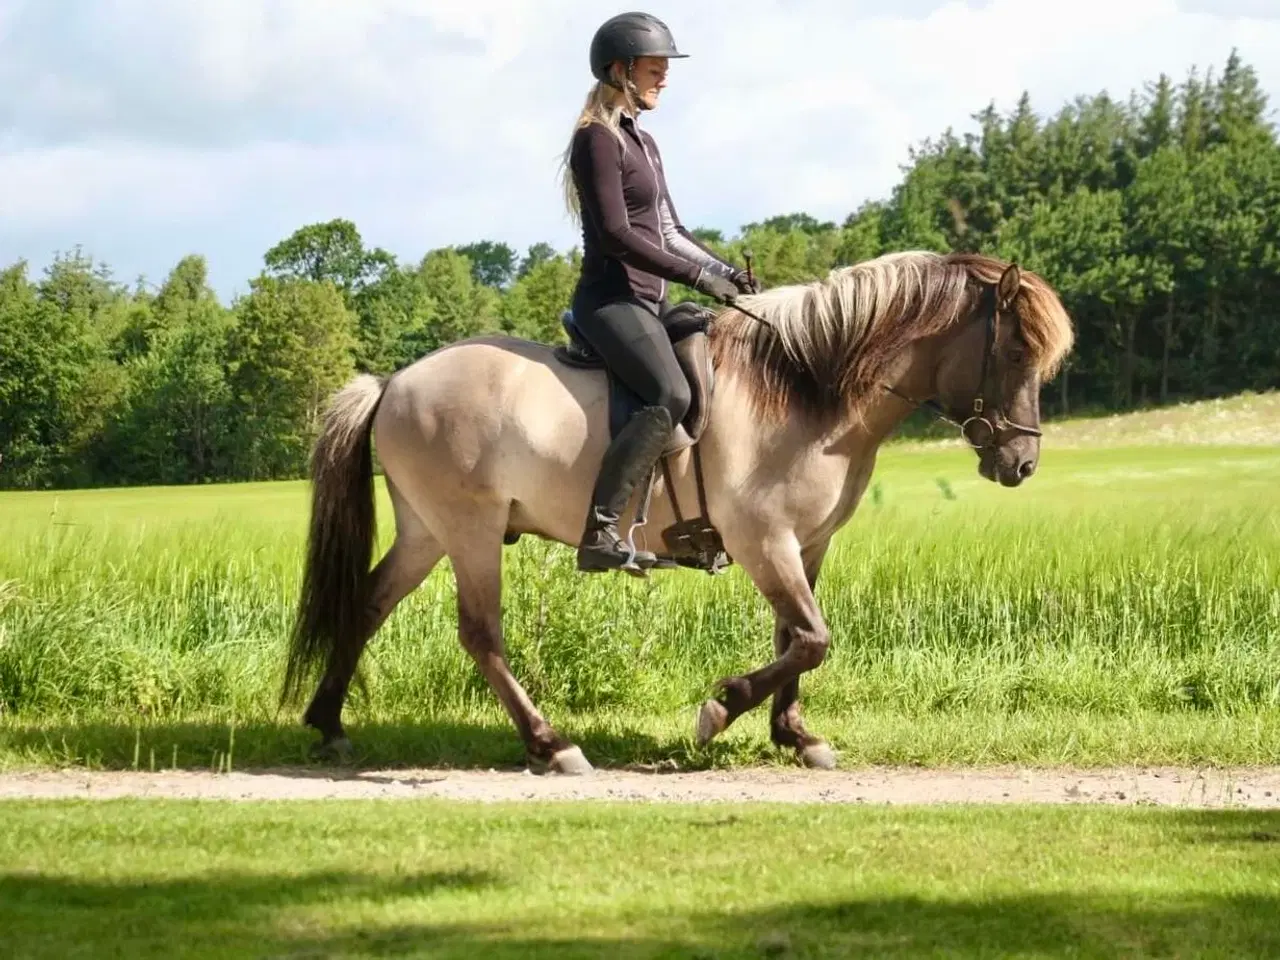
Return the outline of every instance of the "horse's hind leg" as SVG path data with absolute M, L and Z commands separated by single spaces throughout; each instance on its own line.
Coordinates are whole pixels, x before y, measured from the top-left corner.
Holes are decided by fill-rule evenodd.
M 352 752 L 340 719 L 350 682 L 366 645 L 401 600 L 422 583 L 443 556 L 443 548 L 398 497 L 393 487 L 391 493 L 397 524 L 397 538 L 384 557 L 374 566 L 369 601 L 364 613 L 364 630 L 347 649 L 333 651 L 328 660 L 325 673 L 304 716 L 304 723 L 317 729 L 322 734 L 322 742 L 312 751 L 317 757 L 344 759 Z
M 501 569 L 504 521 L 469 524 L 465 535 L 454 529 L 460 543 L 451 545 L 449 553 L 457 583 L 459 641 L 476 663 L 518 730 L 531 762 L 555 772 L 570 774 L 589 773 L 592 768 L 579 748 L 558 734 L 543 717 L 511 671 L 505 655 L 501 619 Z

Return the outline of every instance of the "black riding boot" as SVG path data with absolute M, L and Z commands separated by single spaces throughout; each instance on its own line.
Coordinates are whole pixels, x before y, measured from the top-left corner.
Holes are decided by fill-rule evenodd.
M 616 525 L 636 487 L 648 474 L 670 438 L 673 428 L 670 415 L 665 407 L 645 407 L 636 413 L 607 448 L 592 495 L 591 507 L 578 551 L 578 570 L 593 572 L 623 568 L 644 570 L 656 563 L 655 555 L 647 551 L 632 551 L 623 540 Z

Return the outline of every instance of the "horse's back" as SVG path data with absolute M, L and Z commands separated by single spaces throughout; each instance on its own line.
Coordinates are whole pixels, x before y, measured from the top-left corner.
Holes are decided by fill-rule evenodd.
M 511 336 L 489 335 L 469 338 L 440 348 L 396 372 L 386 387 L 376 425 L 379 447 L 393 445 L 465 462 L 529 457 L 576 458 L 591 438 L 591 431 L 604 428 L 606 395 L 603 373 L 574 367 L 558 360 L 551 345 Z
M 419 402 L 429 399 L 447 403 L 452 407 L 485 408 L 496 411 L 517 400 L 554 404 L 572 398 L 589 402 L 601 378 L 557 359 L 554 346 L 509 335 L 491 334 L 468 338 L 438 348 L 395 373 L 387 387 L 388 400 L 394 399 L 392 394 Z

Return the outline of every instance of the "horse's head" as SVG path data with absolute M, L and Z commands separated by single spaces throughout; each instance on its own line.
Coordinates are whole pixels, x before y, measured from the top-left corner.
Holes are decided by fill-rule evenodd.
M 971 320 L 961 326 L 942 355 L 937 370 L 935 411 L 959 426 L 965 439 L 978 454 L 980 476 L 1010 487 L 1016 486 L 1035 472 L 1038 463 L 1041 437 L 1039 410 L 1040 374 L 1031 360 L 1018 312 L 1018 297 L 1023 279 L 1018 265 L 1010 264 L 995 284 L 987 285 L 978 298 Z

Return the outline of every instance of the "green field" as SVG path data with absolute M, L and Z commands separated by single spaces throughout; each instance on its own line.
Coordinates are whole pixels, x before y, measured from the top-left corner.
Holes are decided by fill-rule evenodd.
M 132 801 L 3 804 L 0 837 L 0 954 L 9 957 L 235 957 L 682 958 L 969 957 L 1275 957 L 1280 951 L 1278 925 L 1280 814 L 1256 812 L 1030 808 L 897 809 L 850 806 L 465 805 L 426 801 L 244 804 Z
M 845 763 L 1271 763 L 1280 761 L 1280 405 L 1275 394 L 1125 419 L 1083 420 L 1050 429 L 1039 474 L 1020 490 L 1005 490 L 978 478 L 972 453 L 954 444 L 898 444 L 885 449 L 867 499 L 830 554 L 817 591 L 834 639 L 827 663 L 801 683 L 809 725 L 833 740 Z M 312 735 L 275 705 L 305 535 L 307 487 L 302 483 L 0 494 L 0 767 L 52 762 L 124 767 L 236 767 L 303 760 Z M 625 577 L 579 577 L 568 548 L 525 541 L 508 550 L 505 622 L 512 667 L 553 724 L 579 740 L 596 765 L 673 759 L 683 767 L 783 760 L 769 745 L 764 711 L 745 718 L 706 751 L 692 745 L 693 711 L 718 677 L 756 667 L 771 654 L 768 608 L 737 567 L 718 579 L 693 571 L 665 572 L 645 584 Z M 355 692 L 346 717 L 362 763 L 374 764 L 519 764 L 521 744 L 457 641 L 451 572 L 446 563 L 392 615 L 365 659 L 368 693 Z M 390 542 L 390 512 L 380 492 L 381 547 Z

